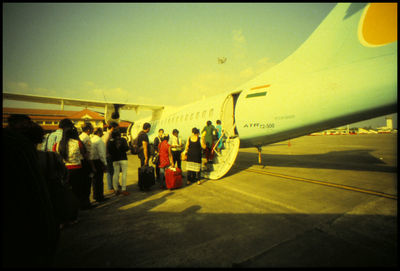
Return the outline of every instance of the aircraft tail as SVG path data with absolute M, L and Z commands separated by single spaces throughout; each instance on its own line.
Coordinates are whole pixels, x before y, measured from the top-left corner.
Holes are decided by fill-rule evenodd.
M 393 55 L 397 61 L 397 3 L 338 3 L 306 41 L 291 55 L 281 62 L 270 69 L 265 73 L 255 78 L 248 83 L 252 85 L 263 77 L 265 82 L 265 75 L 269 75 L 267 80 L 283 80 L 294 77 L 298 74 L 302 74 L 316 72 L 320 70 L 329 69 L 336 66 L 340 66 L 386 55 Z
M 282 62 L 270 70 L 275 69 L 280 71 L 283 69 L 296 73 L 315 72 L 324 69 L 360 61 L 385 55 L 397 55 L 397 3 L 339 3 L 331 12 L 305 42 L 291 55 Z

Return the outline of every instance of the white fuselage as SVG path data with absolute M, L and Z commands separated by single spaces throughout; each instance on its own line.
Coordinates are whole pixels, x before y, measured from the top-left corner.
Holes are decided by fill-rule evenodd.
M 174 110 L 164 109 L 161 115 L 136 122 L 133 135 L 141 129 L 143 122 L 147 121 L 152 124 L 150 139 L 154 138 L 160 128 L 171 134 L 173 129 L 179 129 L 181 138 L 185 139 L 190 135 L 192 127 L 202 129 L 210 119 L 215 126 L 216 120 L 220 119 L 229 136 L 240 136 L 240 147 L 261 146 L 352 123 L 396 112 L 397 108 L 397 37 L 388 39 L 388 31 L 377 32 L 374 37 L 376 45 L 369 45 L 363 42 L 370 28 L 385 21 L 387 16 L 374 18 L 367 14 L 380 14 L 371 11 L 384 8 L 395 8 L 390 4 L 368 4 L 354 13 L 349 13 L 353 4 L 344 3 L 337 5 L 307 40 L 291 55 L 281 62 L 257 77 L 234 90 L 190 104 Z M 385 27 L 397 32 L 391 21 L 387 19 L 388 23 Z M 368 25 L 364 20 L 369 20 Z M 372 19 L 376 20 L 371 24 Z

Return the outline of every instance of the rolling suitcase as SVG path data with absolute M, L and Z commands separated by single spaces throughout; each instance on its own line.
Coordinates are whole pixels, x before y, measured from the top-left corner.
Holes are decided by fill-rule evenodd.
M 166 187 L 167 189 L 171 189 L 178 188 L 182 186 L 182 173 L 181 169 L 177 168 L 172 168 L 174 169 L 167 168 L 165 171 L 165 179 Z
M 138 168 L 138 184 L 141 191 L 145 191 L 149 190 L 151 186 L 155 184 L 155 178 L 154 171 L 154 167 L 150 166 L 145 166 Z

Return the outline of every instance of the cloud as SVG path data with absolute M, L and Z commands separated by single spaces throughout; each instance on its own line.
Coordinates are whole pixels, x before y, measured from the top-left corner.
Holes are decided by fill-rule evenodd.
M 254 74 L 257 75 L 258 75 L 266 71 L 272 67 L 277 64 L 277 63 L 270 61 L 271 60 L 267 57 L 265 57 L 258 60 L 255 66 L 255 70 Z
M 19 92 L 26 93 L 26 91 L 29 91 L 29 86 L 27 83 L 23 82 L 13 82 L 7 81 L 9 82 L 5 82 L 5 85 L 4 90 L 7 92 Z
M 246 68 L 241 71 L 240 72 L 239 74 L 240 78 L 244 79 L 249 80 L 266 71 L 270 68 L 276 64 L 276 63 L 270 61 L 269 58 L 265 57 L 260 59 L 254 64 L 255 65 Z
M 94 82 L 90 81 L 85 81 L 84 83 L 83 81 L 83 86 L 86 87 L 94 87 L 96 84 Z
M 232 32 L 233 38 L 232 36 L 233 41 L 233 45 L 232 52 L 233 57 L 239 59 L 243 59 L 246 57 L 247 53 L 247 47 L 246 49 L 247 42 L 245 37 L 241 29 L 237 30 L 233 30 Z
M 236 87 L 237 87 L 247 80 L 247 78 L 243 78 L 241 73 L 239 77 L 237 73 L 230 72 L 211 72 L 203 73 L 199 74 L 190 80 L 184 85 L 180 88 L 180 92 L 175 97 L 174 101 L 174 105 L 182 105 L 197 101 L 206 98 L 230 91 L 234 91 Z M 247 73 L 250 73 L 252 69 L 248 69 Z
M 128 102 L 130 97 L 130 93 L 126 90 L 121 88 L 115 88 L 105 89 L 99 88 L 95 88 L 89 91 L 89 96 L 94 100 L 109 101 L 114 102 L 112 101 L 121 102 Z
M 246 69 L 241 71 L 240 73 L 240 77 L 243 78 L 250 78 L 255 74 L 253 68 L 249 67 L 250 68 L 246 68 Z
M 52 96 L 57 97 L 60 95 L 56 92 L 58 91 L 53 90 L 49 90 L 45 88 L 35 88 L 32 90 L 32 94 L 34 94 L 46 96 Z
M 50 90 L 45 88 L 39 87 L 31 87 L 28 83 L 24 82 L 5 82 L 4 91 L 14 93 L 30 94 L 34 95 L 51 96 L 57 96 L 57 92 L 54 90 Z
M 196 76 L 186 84 L 182 86 L 179 92 L 174 101 L 174 105 L 181 105 L 189 103 L 194 102 L 203 98 L 204 97 L 209 97 L 215 95 L 218 88 L 218 73 L 214 72 L 207 73 L 201 73 Z
M 251 79 L 264 72 L 276 64 L 266 57 L 260 59 L 251 66 L 244 67 L 241 71 L 237 72 L 230 71 L 220 72 L 212 71 L 199 74 L 188 81 L 188 83 L 181 87 L 179 94 L 175 96 L 175 100 L 174 101 L 175 105 L 182 105 L 200 100 L 204 97 L 211 97 L 226 92 L 235 90 L 239 86 Z M 238 42 L 246 43 L 239 30 L 236 34 L 236 38 Z M 166 96 L 165 101 L 171 98 Z
M 68 91 L 69 96 L 76 98 L 83 99 L 103 101 L 110 102 L 127 103 L 150 104 L 156 104 L 154 97 L 150 97 L 142 96 L 137 95 L 130 90 L 125 89 L 121 87 L 103 88 L 105 87 L 99 86 L 96 82 L 90 81 L 86 81 L 81 84 L 82 87 L 80 91 L 76 89 Z
M 233 35 L 233 40 L 239 44 L 245 44 L 246 42 L 246 40 L 243 34 L 241 29 L 237 30 L 234 30 L 232 31 Z
M 257 64 L 263 66 L 263 65 L 267 65 L 269 62 L 269 58 L 267 57 L 265 57 L 263 58 L 259 60 L 258 60 Z

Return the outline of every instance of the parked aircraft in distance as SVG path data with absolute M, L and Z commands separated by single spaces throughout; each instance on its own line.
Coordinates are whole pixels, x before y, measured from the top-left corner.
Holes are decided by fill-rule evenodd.
M 290 56 L 264 73 L 235 89 L 219 95 L 177 108 L 158 105 L 145 105 L 115 102 L 88 101 L 21 94 L 3 93 L 3 98 L 25 101 L 105 108 L 106 122 L 119 120 L 119 109 L 151 110 L 153 115 L 136 121 L 129 129 L 130 138 L 134 139 L 146 121 L 152 124 L 149 134 L 150 142 L 154 139 L 160 127 L 170 133 L 174 128 L 178 129 L 183 139 L 189 138 L 192 127 L 202 128 L 208 120 L 221 120 L 226 139 L 224 150 L 214 158 L 214 169 L 206 174 L 206 178 L 219 179 L 227 173 L 235 161 L 239 147 L 257 147 L 260 153 L 262 146 L 332 128 L 397 112 L 397 3 L 339 3 L 334 8 L 304 43 Z

